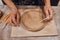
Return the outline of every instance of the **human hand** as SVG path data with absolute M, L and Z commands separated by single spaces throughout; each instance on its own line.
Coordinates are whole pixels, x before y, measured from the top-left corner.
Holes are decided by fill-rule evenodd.
M 18 26 L 20 22 L 20 13 L 17 11 L 13 11 L 9 19 L 10 19 L 10 24 L 13 26 Z
M 44 6 L 44 10 L 46 18 L 45 21 L 48 21 L 52 19 L 53 17 L 53 11 L 51 7 L 52 6 Z

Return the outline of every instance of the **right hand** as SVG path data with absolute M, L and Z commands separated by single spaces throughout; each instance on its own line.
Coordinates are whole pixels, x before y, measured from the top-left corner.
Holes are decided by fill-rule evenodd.
M 9 19 L 10 20 L 10 24 L 13 26 L 18 26 L 20 22 L 20 13 L 17 11 L 13 11 Z
M 46 17 L 45 21 L 51 21 L 49 20 L 53 19 L 53 8 L 52 10 L 51 6 L 45 5 L 44 8 L 44 10 Z

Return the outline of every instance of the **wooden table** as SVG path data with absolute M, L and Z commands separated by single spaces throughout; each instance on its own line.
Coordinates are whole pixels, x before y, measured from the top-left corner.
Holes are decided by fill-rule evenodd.
M 60 6 L 55 6 L 57 7 L 51 7 L 54 9 L 55 17 L 54 15 L 57 26 L 59 35 L 57 36 L 44 37 L 30 37 L 18 38 L 14 37 L 16 38 L 12 38 L 10 37 L 11 31 L 11 27 L 7 27 L 2 31 L 0 31 L 0 40 L 60 40 L 59 36 L 60 38 L 60 12 L 59 14 L 60 10 Z M 5 6 L 3 6 L 7 8 L 4 9 L 6 9 L 8 8 Z M 6 10 L 5 11 L 6 13 Z

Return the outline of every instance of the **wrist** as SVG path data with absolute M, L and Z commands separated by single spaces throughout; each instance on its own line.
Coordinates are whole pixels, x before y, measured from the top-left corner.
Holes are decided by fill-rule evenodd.
M 52 6 L 50 4 L 46 3 L 45 6 Z
M 15 14 L 19 11 L 16 10 L 11 11 L 13 14 Z
M 49 7 L 50 9 L 51 5 L 44 5 L 46 6 L 43 6 L 48 8 Z
M 13 12 L 17 11 L 17 8 L 12 8 L 11 11 L 15 11 Z

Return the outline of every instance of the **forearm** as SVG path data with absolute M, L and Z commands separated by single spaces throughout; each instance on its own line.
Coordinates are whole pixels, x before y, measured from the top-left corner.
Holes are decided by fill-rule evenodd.
M 13 0 L 3 0 L 11 10 L 12 11 L 16 11 L 17 9 L 15 5 L 12 1 Z
M 45 5 L 50 6 L 51 4 L 50 5 L 50 0 L 44 0 Z

